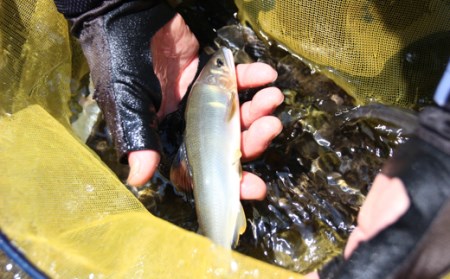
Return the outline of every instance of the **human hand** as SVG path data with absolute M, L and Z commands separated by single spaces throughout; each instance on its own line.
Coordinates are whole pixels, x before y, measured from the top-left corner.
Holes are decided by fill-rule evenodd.
M 366 199 L 359 212 L 357 220 L 357 225 L 350 235 L 344 251 L 344 258 L 348 259 L 355 249 L 362 243 L 369 240 L 375 236 L 381 231 L 390 225 L 394 223 L 406 212 L 410 205 L 410 200 L 404 183 L 397 177 L 392 178 L 380 172 L 376 177 L 366 198 Z
M 154 5 L 152 1 L 135 0 L 125 2 L 119 5 L 114 2 L 106 1 L 99 7 L 75 15 L 72 10 L 65 8 L 65 2 L 60 2 L 59 9 L 71 23 L 71 32 L 78 38 L 91 70 L 91 76 L 96 88 L 95 98 L 102 110 L 109 128 L 113 136 L 121 161 L 128 161 L 130 168 L 128 183 L 133 186 L 139 186 L 145 184 L 155 172 L 160 160 L 161 147 L 157 130 L 158 121 L 177 108 L 196 72 L 198 61 L 198 42 L 181 17 L 177 15 L 164 4 Z M 282 102 L 283 96 L 277 88 L 267 88 L 256 94 L 251 102 L 245 104 L 241 107 L 243 128 L 242 143 L 243 159 L 250 159 L 260 155 L 270 142 L 281 130 L 281 124 L 279 120 L 268 115 Z M 273 81 L 277 75 L 268 65 L 257 63 L 253 65 L 239 65 L 236 70 L 239 88 L 247 88 L 261 86 Z M 265 183 L 255 175 L 243 173 L 241 197 L 245 199 L 259 199 L 265 196 Z
M 353 230 L 348 239 L 344 252 L 343 259 L 348 260 L 353 252 L 357 248 L 359 244 L 369 240 L 375 236 L 381 231 L 399 219 L 406 211 L 410 207 L 410 202 L 404 183 L 398 178 L 391 178 L 381 173 L 376 176 L 364 203 L 359 212 L 357 220 L 357 227 Z M 336 265 L 342 265 L 342 258 L 335 265 L 331 264 L 322 271 L 320 279 L 331 278 L 339 278 L 339 272 L 346 267 Z M 319 279 L 319 275 L 316 271 L 305 276 L 309 279 Z M 365 270 L 366 265 L 358 267 L 361 270 Z M 327 270 L 327 268 L 332 270 Z
M 436 278 L 443 274 L 450 265 L 450 261 L 447 255 L 450 244 L 450 237 L 447 231 L 450 221 L 450 156 L 422 139 L 413 138 L 395 152 L 393 157 L 384 166 L 381 174 L 377 176 L 361 209 L 358 218 L 358 225 L 350 236 L 344 252 L 344 258 L 339 259 L 326 266 L 322 271 L 319 278 Z
M 97 1 L 84 5 L 71 5 L 68 1 L 55 1 L 59 10 L 71 22 L 71 32 L 79 41 L 90 68 L 90 73 L 96 90 L 94 96 L 101 109 L 114 140 L 115 147 L 122 162 L 127 162 L 129 151 L 138 150 L 153 150 L 158 153 L 161 149 L 157 128 L 158 120 L 156 111 L 161 107 L 160 83 L 153 69 L 153 59 L 149 48 L 153 35 L 175 15 L 174 11 L 164 3 L 157 4 L 153 1 L 138 0 L 130 1 Z M 134 170 L 138 169 L 135 163 Z
M 156 74 L 161 82 L 162 94 L 162 103 L 157 115 L 160 120 L 169 113 L 177 109 L 179 103 L 193 79 L 198 65 L 198 42 L 188 28 L 181 16 L 176 15 L 172 20 L 156 33 L 152 40 L 152 53 L 154 58 L 153 63 Z M 244 160 L 250 160 L 258 156 L 265 150 L 272 139 L 281 132 L 282 126 L 278 118 L 269 115 L 282 103 L 284 97 L 279 89 L 270 86 L 258 92 L 251 101 L 244 103 L 241 107 L 242 140 L 241 149 Z M 131 168 L 128 183 L 136 186 L 141 185 L 148 181 L 156 170 L 160 159 L 159 153 L 151 150 L 130 152 L 128 160 Z M 236 70 L 237 80 L 239 89 L 253 88 L 265 85 L 275 80 L 277 76 L 276 71 L 266 64 L 260 63 L 237 65 Z M 265 184 L 258 176 L 244 171 L 241 183 L 241 199 L 261 199 L 265 196 L 266 190 Z

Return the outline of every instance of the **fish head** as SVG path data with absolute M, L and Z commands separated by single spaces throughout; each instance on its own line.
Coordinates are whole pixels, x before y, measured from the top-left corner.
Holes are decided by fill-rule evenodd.
M 199 76 L 196 82 L 211 86 L 216 86 L 226 90 L 236 92 L 237 90 L 237 85 L 235 67 L 233 55 L 232 51 L 226 47 L 222 47 L 211 57 L 209 61 L 205 66 Z

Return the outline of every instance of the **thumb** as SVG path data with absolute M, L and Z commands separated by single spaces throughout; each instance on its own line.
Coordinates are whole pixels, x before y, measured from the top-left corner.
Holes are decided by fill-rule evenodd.
M 160 154 L 153 150 L 142 150 L 138 151 L 134 151 L 130 152 L 128 156 L 128 160 L 130 167 L 130 172 L 127 181 L 127 183 L 131 186 L 139 187 L 144 185 L 147 181 L 148 182 L 155 172 L 160 161 Z

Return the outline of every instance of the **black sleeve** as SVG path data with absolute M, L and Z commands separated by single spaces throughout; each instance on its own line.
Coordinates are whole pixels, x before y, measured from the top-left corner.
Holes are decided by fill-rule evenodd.
M 420 113 L 419 118 L 420 125 L 417 133 L 418 137 L 427 142 L 446 153 L 450 155 L 450 60 L 436 91 L 434 98 L 437 106 L 429 107 L 426 108 Z
M 357 278 L 371 279 L 384 278 L 396 279 L 405 278 L 415 279 L 434 278 L 439 278 L 450 270 L 450 258 L 448 254 L 450 247 L 450 235 L 448 231 L 450 224 L 450 64 L 439 85 L 435 95 L 436 105 L 425 108 L 419 115 L 419 127 L 415 136 L 395 151 L 393 156 L 383 166 L 382 173 L 387 176 L 399 178 L 405 186 L 411 203 L 407 212 L 394 223 L 383 230 L 370 240 L 360 243 L 349 259 L 344 261 L 341 257 L 332 261 L 323 268 L 320 273 L 320 279 Z
M 83 27 L 83 23 L 86 22 L 91 21 L 123 6 L 135 6 L 132 4 L 125 4 L 128 2 L 139 2 L 137 1 L 115 0 L 84 0 L 80 1 L 76 0 L 54 0 L 57 10 L 64 15 L 71 25 L 71 33 L 78 38 L 80 32 Z M 163 4 L 163 6 L 169 7 L 169 5 L 165 4 L 163 0 L 148 0 L 146 1 L 141 1 L 137 6 L 146 7 L 152 7 Z M 160 18 L 166 18 L 163 16 L 153 16 L 152 20 L 158 23 L 166 23 L 161 21 Z M 141 9 L 138 7 L 136 8 L 130 8 L 136 10 Z M 162 25 L 164 24 L 157 24 Z
M 84 13 L 100 6 L 104 1 L 105 0 L 54 0 L 56 6 L 58 11 L 63 14 L 66 18 L 69 18 L 76 17 Z M 107 1 L 105 2 L 109 2 L 111 1 Z

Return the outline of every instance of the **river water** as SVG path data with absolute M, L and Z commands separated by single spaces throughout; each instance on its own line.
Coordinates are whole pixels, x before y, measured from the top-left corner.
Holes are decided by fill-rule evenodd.
M 292 55 L 274 43 L 270 45 L 263 44 L 252 31 L 237 24 L 231 24 L 217 31 L 216 45 L 228 46 L 234 50 L 238 62 L 261 61 L 272 65 L 280 75 L 273 85 L 279 87 L 285 96 L 285 102 L 273 113 L 282 121 L 283 130 L 259 159 L 243 164 L 243 169 L 255 173 L 266 182 L 268 195 L 263 201 L 243 201 L 247 221 L 247 230 L 241 238 L 236 251 L 303 274 L 311 271 L 342 251 L 348 236 L 354 227 L 356 216 L 374 177 L 378 173 L 383 162 L 392 155 L 394 149 L 406 140 L 407 136 L 399 123 L 390 123 L 362 114 L 351 114 L 359 109 L 354 99 L 321 73 L 315 72 Z M 177 192 L 166 178 L 171 158 L 176 151 L 182 135 L 182 116 L 175 112 L 160 125 L 166 156 L 160 169 L 151 182 L 141 189 L 131 189 L 151 213 L 186 229 L 196 231 L 198 226 L 192 199 L 184 194 Z M 119 164 L 107 129 L 101 119 L 87 143 L 125 183 L 129 167 Z M 4 269 L 0 273 L 10 278 L 20 278 L 27 277 L 10 261 L 0 254 L 0 266 Z M 241 102 L 251 99 L 256 90 L 241 91 Z
M 281 89 L 285 96 L 285 101 L 274 114 L 283 122 L 283 130 L 259 159 L 243 164 L 243 168 L 258 175 L 266 182 L 268 193 L 264 201 L 243 201 L 248 223 L 247 229 L 235 250 L 273 264 L 301 273 L 305 273 L 319 267 L 330 258 L 340 253 L 350 232 L 354 228 L 356 215 L 374 178 L 385 159 L 392 155 L 393 149 L 407 139 L 398 123 L 390 123 L 355 113 L 358 109 L 355 100 L 324 75 L 314 72 L 299 60 L 275 44 L 267 46 L 258 40 L 251 30 L 238 25 L 229 25 L 219 30 L 216 44 L 234 49 L 237 62 L 261 61 L 271 65 L 278 71 L 279 77 L 273 84 Z M 166 160 L 161 167 L 161 172 L 143 189 L 134 191 L 150 212 L 177 225 L 193 231 L 198 230 L 192 198 L 177 192 L 166 178 L 171 159 L 181 141 L 183 124 L 179 112 L 167 118 L 162 124 L 161 133 L 165 144 Z M 241 91 L 241 102 L 251 99 L 256 90 Z M 387 112 L 392 108 L 383 107 Z

